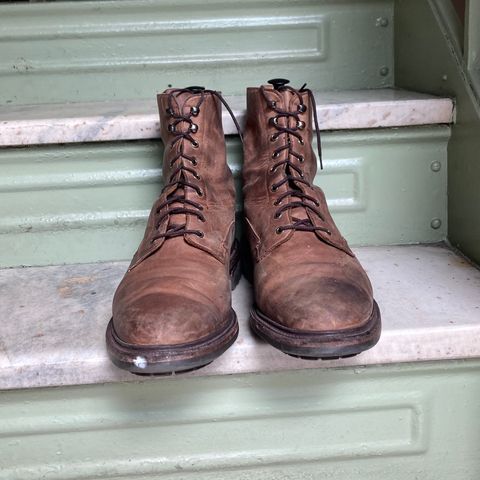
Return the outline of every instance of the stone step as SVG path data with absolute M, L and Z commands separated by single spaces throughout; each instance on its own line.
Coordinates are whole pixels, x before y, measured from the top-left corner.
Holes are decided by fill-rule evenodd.
M 334 361 L 308 361 L 291 358 L 252 336 L 248 327 L 248 317 L 252 299 L 251 287 L 244 278 L 233 294 L 233 305 L 240 323 L 239 339 L 227 352 L 207 367 L 181 376 L 203 376 L 349 366 L 361 367 L 365 365 L 480 357 L 480 271 L 445 246 L 419 246 L 363 247 L 355 251 L 371 277 L 376 299 L 382 312 L 383 332 L 380 342 L 372 349 L 352 358 Z M 124 262 L 77 265 L 0 269 L 0 318 L 4 319 L 0 333 L 0 390 L 12 389 L 125 381 L 152 381 L 120 370 L 110 364 L 105 350 L 104 333 L 111 314 L 111 302 L 114 291 L 128 265 Z
M 0 112 L 0 146 L 13 146 L 51 144 L 155 139 L 159 137 L 159 122 L 155 97 L 147 100 L 39 105 L 11 105 L 3 106 Z M 448 124 L 454 122 L 454 103 L 452 99 L 438 97 L 410 91 L 387 88 L 383 89 L 317 92 L 315 95 L 317 103 L 317 112 L 321 130 L 363 129 L 441 124 Z M 245 114 L 245 96 L 226 97 L 239 121 L 243 125 Z M 236 129 L 229 115 L 224 110 L 223 115 L 225 135 L 236 134 Z

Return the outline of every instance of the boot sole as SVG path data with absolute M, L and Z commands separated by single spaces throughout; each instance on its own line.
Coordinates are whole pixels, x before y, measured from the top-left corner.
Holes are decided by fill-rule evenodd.
M 142 346 L 127 344 L 121 341 L 116 334 L 113 327 L 113 319 L 109 322 L 106 334 L 107 348 L 111 361 L 118 367 L 139 375 L 156 375 L 169 374 L 197 369 L 210 363 L 228 349 L 237 338 L 239 329 L 235 312 L 231 310 L 230 318 L 224 328 L 215 334 L 200 341 L 171 346 Z
M 112 317 L 107 327 L 106 336 L 107 352 L 112 362 L 118 367 L 138 375 L 166 375 L 181 372 L 186 372 L 200 368 L 210 363 L 226 351 L 235 341 L 238 335 L 239 329 L 236 313 L 231 309 L 229 318 L 224 327 L 219 331 L 203 339 L 189 343 L 167 346 L 162 345 L 142 346 L 125 343 L 118 337 L 114 329 Z M 231 257 L 231 268 L 230 273 L 232 290 L 237 286 L 241 276 L 238 248 L 238 244 L 233 245 Z
M 299 358 L 313 360 L 317 359 L 328 360 L 351 357 L 356 355 L 372 347 L 378 342 L 381 332 L 381 323 L 380 312 L 377 304 L 374 300 L 372 313 L 368 321 L 360 327 L 339 331 L 316 332 L 296 331 L 285 327 L 269 318 L 254 307 L 250 315 L 250 326 L 255 334 L 286 354 Z

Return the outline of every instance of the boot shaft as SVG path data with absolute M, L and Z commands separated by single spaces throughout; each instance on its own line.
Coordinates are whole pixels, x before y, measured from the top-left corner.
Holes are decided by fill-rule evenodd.
M 185 242 L 192 247 L 208 253 L 224 264 L 228 262 L 234 235 L 235 205 L 235 191 L 232 173 L 226 162 L 226 152 L 221 113 L 220 95 L 216 92 L 198 87 L 191 87 L 183 89 L 170 89 L 157 96 L 160 119 L 161 135 L 164 145 L 163 171 L 164 189 L 151 210 L 143 240 L 132 261 L 130 269 L 134 269 L 150 256 L 161 249 L 165 243 L 167 253 L 178 251 L 177 246 Z
M 269 255 L 282 244 L 287 243 L 296 249 L 309 242 L 312 237 L 316 237 L 318 241 L 335 247 L 352 256 L 351 251 L 331 218 L 323 191 L 313 184 L 317 170 L 317 160 L 311 144 L 314 130 L 312 124 L 314 118 L 317 129 L 317 140 L 319 142 L 314 99 L 311 91 L 303 88 L 296 90 L 286 85 L 282 79 L 282 85 L 268 85 L 247 89 L 247 118 L 244 139 L 244 149 L 243 188 L 247 235 L 257 262 Z
M 186 198 L 204 204 L 212 205 L 219 204 L 234 206 L 234 193 L 233 176 L 226 162 L 226 149 L 222 121 L 221 104 L 219 98 L 210 91 L 202 89 L 170 89 L 157 96 L 159 111 L 161 135 L 164 144 L 163 177 L 166 184 L 182 175 L 196 188 L 185 188 Z M 167 196 L 176 188 L 165 189 Z
M 277 90 L 271 85 L 265 85 L 258 88 L 247 88 L 247 117 L 244 138 L 244 188 L 250 196 L 265 198 L 273 197 L 289 189 L 287 183 L 271 191 L 272 187 L 281 181 L 287 173 L 295 177 L 303 179 L 311 183 L 315 177 L 317 169 L 317 161 L 311 145 L 313 132 L 312 125 L 312 103 L 307 91 L 300 91 L 288 88 Z

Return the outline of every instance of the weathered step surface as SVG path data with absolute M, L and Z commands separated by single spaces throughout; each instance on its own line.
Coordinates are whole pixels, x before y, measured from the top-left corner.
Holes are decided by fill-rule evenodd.
M 159 122 L 155 97 L 150 100 L 40 105 L 4 106 L 0 112 L 0 146 L 11 146 L 68 143 L 152 139 L 159 138 Z M 317 111 L 321 130 L 361 129 L 439 124 L 447 124 L 454 121 L 454 100 L 404 90 L 390 89 L 366 90 L 322 92 L 316 93 Z M 240 123 L 243 124 L 245 115 L 245 96 L 226 97 Z M 225 134 L 237 133 L 230 116 L 224 111 L 223 116 Z
M 355 357 L 334 361 L 308 361 L 291 358 L 252 336 L 248 327 L 248 317 L 252 296 L 250 285 L 243 279 L 233 294 L 233 303 L 240 322 L 240 335 L 233 347 L 207 367 L 185 375 L 199 376 L 362 365 L 480 357 L 480 271 L 456 254 L 443 246 L 398 246 L 394 247 L 363 247 L 355 250 L 369 273 L 382 314 L 383 332 L 381 340 L 374 348 Z M 0 316 L 2 323 L 0 334 L 0 389 L 8 389 L 137 380 L 141 378 L 122 371 L 110 364 L 104 347 L 104 332 L 111 315 L 111 301 L 113 293 L 127 266 L 126 262 L 6 269 L 0 270 Z

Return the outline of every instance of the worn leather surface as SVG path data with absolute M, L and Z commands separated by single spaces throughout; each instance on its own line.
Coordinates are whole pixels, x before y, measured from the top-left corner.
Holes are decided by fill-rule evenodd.
M 166 187 L 152 208 L 143 239 L 130 265 L 115 294 L 113 302 L 113 320 L 115 332 L 123 342 L 135 345 L 173 345 L 193 342 L 212 335 L 224 326 L 231 314 L 231 298 L 229 268 L 231 248 L 234 236 L 235 194 L 232 173 L 227 165 L 220 100 L 206 91 L 197 116 L 191 116 L 191 121 L 198 127 L 198 131 L 189 135 L 199 144 L 197 149 L 185 138 L 172 145 L 176 137 L 167 127 L 173 120 L 166 110 L 172 105 L 176 114 L 188 115 L 193 107 L 198 105 L 202 93 L 184 92 L 177 96 L 171 88 L 158 96 L 162 139 L 164 143 L 163 177 L 166 184 L 170 178 L 173 183 L 180 178 L 196 186 L 200 192 L 191 187 L 174 185 Z M 184 205 L 179 201 L 158 209 L 167 199 L 180 194 L 200 205 L 204 221 L 194 215 L 176 212 Z M 203 237 L 190 233 L 171 238 L 154 238 L 160 234 L 164 234 L 175 225 L 185 224 L 188 231 L 200 231 Z M 171 163 L 183 147 L 184 155 L 196 160 L 196 165 L 182 157 Z M 190 124 L 182 120 L 176 127 L 177 131 L 188 131 Z M 191 169 L 176 172 L 181 165 Z M 162 222 L 157 221 L 166 213 Z M 187 204 L 188 209 L 196 210 Z
M 288 91 L 278 91 L 269 85 L 264 87 L 265 97 L 258 88 L 248 88 L 247 93 L 247 119 L 244 137 L 244 200 L 248 238 L 254 263 L 254 286 L 256 307 L 271 320 L 294 330 L 323 332 L 354 328 L 367 322 L 373 310 L 372 289 L 368 277 L 337 228 L 328 210 L 323 191 L 318 187 L 312 185 L 317 169 L 317 161 L 311 145 L 312 137 L 312 106 L 307 92 L 300 93 L 307 110 L 302 113 L 298 113 L 299 97 Z M 271 138 L 278 131 L 269 120 L 277 114 L 268 103 L 275 101 L 277 110 L 297 112 L 299 120 L 305 123 L 305 128 L 297 131 L 304 140 L 303 146 L 294 135 L 284 134 Z M 283 211 L 279 218 L 275 218 L 278 208 L 292 201 L 300 201 L 297 197 L 289 195 L 278 205 L 273 204 L 283 194 L 293 187 L 315 199 L 300 199 L 304 205 Z M 328 231 L 301 231 L 290 229 L 278 231 L 279 227 L 295 223 L 301 220 Z M 289 140 L 293 149 L 304 161 L 284 150 L 277 158 L 271 158 L 274 151 L 282 146 L 287 146 Z M 301 178 L 311 184 L 307 185 L 292 180 L 272 191 L 272 185 L 280 183 L 287 174 L 295 178 Z M 277 119 L 280 126 L 296 129 L 296 119 L 288 116 Z M 272 166 L 284 159 L 289 159 L 301 172 L 287 165 L 283 165 L 272 171 Z M 314 207 L 321 215 L 314 213 Z

